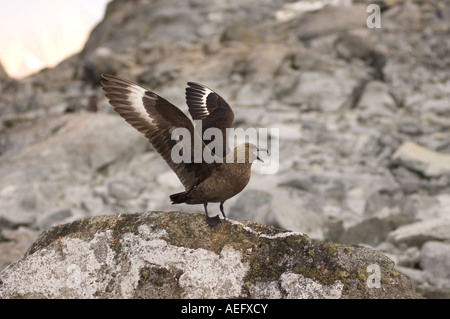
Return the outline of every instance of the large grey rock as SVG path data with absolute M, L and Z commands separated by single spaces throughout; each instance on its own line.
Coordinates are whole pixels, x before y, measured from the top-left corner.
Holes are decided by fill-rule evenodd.
M 438 176 L 450 173 L 450 154 L 446 154 L 437 152 L 411 142 L 406 142 L 401 145 L 393 155 L 392 158 L 399 161 L 408 168 L 421 174 L 426 177 L 438 177 Z
M 391 232 L 388 237 L 388 240 L 397 244 L 405 244 L 409 246 L 419 246 L 428 241 L 443 241 L 450 240 L 450 218 L 448 215 L 442 217 L 421 221 L 402 226 Z
M 340 76 L 330 77 L 327 72 L 307 71 L 302 72 L 296 77 L 291 89 L 288 90 L 284 93 L 280 94 L 280 100 L 287 104 L 295 106 L 301 106 L 302 109 L 309 111 L 316 111 L 320 110 L 325 111 L 336 111 L 345 103 L 347 96 L 351 91 L 351 87 L 352 81 L 341 81 Z M 323 91 L 327 92 L 326 97 L 322 96 Z
M 257 224 L 227 220 L 214 228 L 207 227 L 202 214 L 190 214 L 174 212 L 149 212 L 132 214 L 97 216 L 50 228 L 42 234 L 30 248 L 24 258 L 6 268 L 0 275 L 0 298 L 263 298 L 416 298 L 415 293 L 408 279 L 395 271 L 393 262 L 382 254 L 367 248 L 329 243 L 312 240 L 307 236 Z
M 29 223 L 37 220 L 40 214 L 57 211 L 64 207 L 68 206 L 64 197 L 68 196 L 71 206 L 75 197 L 80 198 L 80 204 L 83 199 L 72 186 L 89 185 L 95 176 L 105 171 L 110 164 L 127 161 L 136 153 L 143 152 L 147 146 L 147 140 L 137 133 L 119 117 L 106 114 L 81 113 L 74 115 L 70 114 L 60 117 L 51 118 L 44 124 L 37 123 L 10 135 L 12 143 L 18 142 L 18 147 L 12 146 L 2 157 L 0 164 L 0 215 L 14 222 Z M 84 191 L 84 198 L 88 199 L 85 195 L 90 191 Z M 30 140 L 24 141 L 23 135 Z M 93 204 L 92 200 L 87 206 Z
M 375 79 L 384 80 L 383 68 L 386 63 L 386 57 L 382 53 L 378 52 L 376 48 L 371 44 L 366 41 L 362 38 L 357 36 L 346 33 L 344 33 L 335 41 L 334 45 L 337 53 L 339 57 L 348 61 L 355 59 L 359 59 L 369 66 L 373 68 L 373 78 Z
M 294 231 L 307 233 L 312 237 L 316 239 L 323 239 L 323 228 L 325 224 L 325 216 L 317 198 L 311 194 L 294 188 L 285 187 L 270 191 L 270 193 L 264 190 L 247 189 L 237 196 L 237 200 L 230 208 L 230 218 L 243 219 L 268 225 L 284 227 Z
M 343 5 L 326 7 L 322 10 L 310 13 L 300 17 L 296 23 L 298 37 L 303 40 L 307 40 L 335 32 L 340 32 L 363 27 L 365 26 L 367 16 L 365 4 L 355 4 L 350 6 Z
M 378 116 L 382 115 L 386 116 L 390 116 L 391 112 L 396 108 L 395 101 L 392 97 L 390 92 L 389 86 L 383 82 L 379 81 L 371 81 L 365 86 L 364 91 L 358 104 L 358 107 L 368 110 L 372 116 Z
M 272 195 L 266 192 L 250 189 L 242 192 L 242 194 L 238 197 L 236 201 L 231 208 L 230 211 L 229 217 L 233 219 L 243 219 L 248 220 L 262 224 L 269 225 L 274 223 L 274 218 L 271 207 L 272 199 Z
M 402 274 L 406 276 L 410 279 L 414 286 L 417 294 L 423 297 L 434 299 L 450 299 L 450 280 L 441 278 L 433 278 L 433 275 L 431 273 L 413 268 L 401 267 L 397 267 L 397 270 Z
M 39 236 L 41 234 L 37 231 L 23 226 L 11 229 L 3 229 L 0 225 L 0 272 L 8 265 L 18 260 L 23 257 L 24 253 Z
M 357 244 L 361 244 L 363 243 L 372 245 L 376 245 L 385 240 L 388 235 L 394 228 L 393 224 L 389 220 L 382 218 L 372 217 L 374 218 L 367 218 L 355 225 L 351 226 L 344 231 L 343 230 L 339 238 L 339 242 Z
M 441 242 L 429 241 L 424 244 L 421 249 L 421 260 L 420 262 L 421 268 L 425 270 L 434 274 L 435 276 L 450 279 L 450 244 Z

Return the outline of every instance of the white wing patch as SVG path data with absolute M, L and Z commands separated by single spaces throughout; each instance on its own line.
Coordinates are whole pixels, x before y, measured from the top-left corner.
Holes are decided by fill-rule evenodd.
M 146 120 L 149 124 L 153 125 L 153 122 L 150 116 L 144 106 L 143 99 L 145 97 L 150 99 L 154 99 L 154 98 L 150 96 L 145 94 L 146 90 L 143 88 L 137 85 L 130 85 L 126 88 L 132 92 L 127 95 L 127 100 L 133 104 L 131 105 L 136 112 L 137 112 L 142 119 Z
M 214 93 L 213 91 L 205 87 L 202 87 L 202 89 L 201 94 L 202 92 L 201 101 L 201 107 L 203 108 L 203 112 L 207 115 L 211 114 L 210 113 L 207 108 L 207 96 L 208 98 L 209 94 Z

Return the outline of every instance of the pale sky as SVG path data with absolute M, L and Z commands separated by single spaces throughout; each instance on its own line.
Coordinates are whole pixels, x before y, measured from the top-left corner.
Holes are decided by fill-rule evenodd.
M 0 0 L 0 61 L 10 76 L 20 78 L 35 72 L 44 67 L 55 65 L 67 57 L 81 50 L 91 30 L 103 17 L 104 11 L 109 0 L 12 0 Z

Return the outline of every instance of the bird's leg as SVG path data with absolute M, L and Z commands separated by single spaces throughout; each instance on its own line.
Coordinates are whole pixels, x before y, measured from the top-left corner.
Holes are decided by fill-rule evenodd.
M 221 202 L 219 208 L 220 206 L 220 210 L 224 218 L 226 219 L 226 215 L 225 215 L 223 206 L 224 202 Z
M 207 224 L 211 227 L 215 226 L 220 223 L 220 219 L 218 215 L 217 215 L 214 217 L 209 217 L 207 209 L 207 202 L 204 202 L 204 207 L 205 211 L 206 219 Z

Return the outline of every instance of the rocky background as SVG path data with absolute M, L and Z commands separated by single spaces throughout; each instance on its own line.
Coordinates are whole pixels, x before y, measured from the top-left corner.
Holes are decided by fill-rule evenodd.
M 244 219 L 306 233 L 312 238 L 368 246 L 382 251 L 396 262 L 396 270 L 410 277 L 418 292 L 425 297 L 450 298 L 450 37 L 450 2 L 445 0 L 325 1 L 300 1 L 268 0 L 236 1 L 114 0 L 108 5 L 104 19 L 93 31 L 83 51 L 52 69 L 46 69 L 20 81 L 13 80 L 0 68 L 0 269 L 20 258 L 43 230 L 51 226 L 94 215 L 159 210 L 203 211 L 201 206 L 171 206 L 167 195 L 183 190 L 181 184 L 143 137 L 112 111 L 101 93 L 98 81 L 101 73 L 116 74 L 138 82 L 165 97 L 185 111 L 184 90 L 187 81 L 201 82 L 215 90 L 231 104 L 235 113 L 235 127 L 274 127 L 280 130 L 280 169 L 273 175 L 253 175 L 248 188 L 224 205 L 229 217 Z M 369 29 L 366 24 L 368 5 L 374 2 L 381 6 L 381 28 Z

